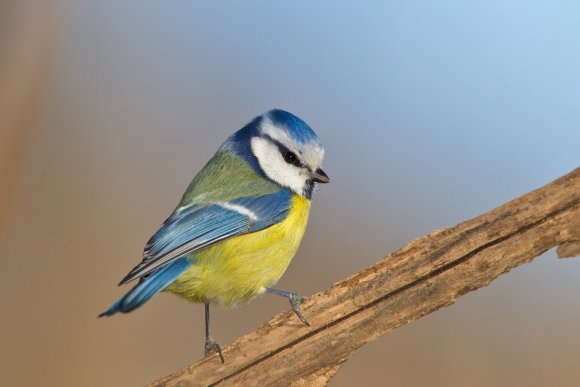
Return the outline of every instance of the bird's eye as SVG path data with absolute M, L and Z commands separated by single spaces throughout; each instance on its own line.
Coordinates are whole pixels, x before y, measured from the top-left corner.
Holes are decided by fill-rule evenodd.
M 286 151 L 284 155 L 284 159 L 287 163 L 295 165 L 297 165 L 299 164 L 299 160 L 296 154 L 291 151 Z

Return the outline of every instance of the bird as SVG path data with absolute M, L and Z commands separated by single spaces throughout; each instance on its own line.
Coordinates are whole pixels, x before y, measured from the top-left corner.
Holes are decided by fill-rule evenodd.
M 257 117 L 226 139 L 214 155 L 192 180 L 175 209 L 149 240 L 144 249 L 142 260 L 120 281 L 119 286 L 138 279 L 136 285 L 98 317 L 130 312 L 141 306 L 158 292 L 169 292 L 195 303 L 203 303 L 205 307 L 205 357 L 217 352 L 223 364 L 224 358 L 220 345 L 210 333 L 210 305 L 228 306 L 245 303 L 265 293 L 270 293 L 286 297 L 296 315 L 304 324 L 309 325 L 299 306 L 306 298 L 296 293 L 277 289 L 273 287 L 283 275 L 299 247 L 307 225 L 312 197 L 318 184 L 328 183 L 330 179 L 321 168 L 325 151 L 316 133 L 307 123 L 292 113 L 278 109 L 273 109 Z

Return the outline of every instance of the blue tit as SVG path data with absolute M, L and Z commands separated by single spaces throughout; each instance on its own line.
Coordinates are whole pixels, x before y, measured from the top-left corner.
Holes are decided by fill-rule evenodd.
M 217 351 L 223 363 L 223 356 L 219 345 L 209 332 L 209 304 L 228 305 L 247 302 L 266 292 L 277 294 L 288 298 L 295 313 L 307 325 L 299 305 L 305 298 L 295 293 L 272 288 L 282 276 L 299 247 L 306 228 L 312 195 L 318 183 L 329 183 L 329 178 L 321 168 L 324 150 L 316 133 L 302 120 L 289 112 L 275 109 L 258 117 L 229 137 L 192 181 L 174 211 L 151 238 L 145 247 L 142 261 L 125 276 L 119 285 L 138 280 L 137 284 L 100 316 L 110 316 L 118 312 L 127 313 L 139 307 L 160 291 L 170 292 L 191 301 L 205 304 L 206 333 L 205 356 Z

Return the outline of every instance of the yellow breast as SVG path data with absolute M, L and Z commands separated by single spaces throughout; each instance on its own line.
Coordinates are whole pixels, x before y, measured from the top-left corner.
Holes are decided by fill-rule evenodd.
M 176 294 L 194 302 L 208 302 L 226 305 L 248 301 L 265 291 L 265 288 L 274 285 L 284 273 L 298 249 L 306 228 L 310 206 L 310 201 L 302 196 L 294 195 L 288 216 L 281 222 L 260 231 L 231 238 L 191 255 L 196 262 L 165 290 Z

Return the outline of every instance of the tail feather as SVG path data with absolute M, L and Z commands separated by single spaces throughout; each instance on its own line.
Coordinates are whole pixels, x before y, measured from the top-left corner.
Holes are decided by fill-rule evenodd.
M 192 264 L 185 258 L 180 258 L 152 274 L 142 282 L 138 284 L 120 299 L 113 304 L 108 310 L 100 314 L 98 317 L 110 316 L 118 312 L 127 313 L 139 307 L 147 301 L 154 295 L 165 288 L 172 282 L 184 271 Z

